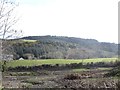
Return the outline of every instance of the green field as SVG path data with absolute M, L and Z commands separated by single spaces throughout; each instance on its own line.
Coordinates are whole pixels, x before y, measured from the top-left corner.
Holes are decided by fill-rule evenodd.
M 24 66 L 36 66 L 45 64 L 49 64 L 53 65 L 58 64 L 68 64 L 75 63 L 79 63 L 83 62 L 85 64 L 89 62 L 90 63 L 91 62 L 95 63 L 96 62 L 114 62 L 119 59 L 115 58 L 96 58 L 94 59 L 82 59 L 78 60 L 70 59 L 48 59 L 34 60 L 15 60 L 7 62 L 6 65 L 7 67 L 11 67 Z
M 27 40 L 23 39 L 22 41 L 27 42 L 36 42 L 38 40 Z

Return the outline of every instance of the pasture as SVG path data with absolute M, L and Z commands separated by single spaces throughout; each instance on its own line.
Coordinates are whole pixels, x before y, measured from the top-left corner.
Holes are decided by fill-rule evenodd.
M 78 60 L 70 59 L 48 59 L 34 60 L 18 60 L 8 61 L 6 64 L 7 67 L 11 67 L 24 66 L 36 66 L 46 64 L 54 65 L 57 64 L 61 65 L 62 64 L 63 65 L 64 64 L 79 63 L 83 63 L 84 64 L 94 62 L 92 63 L 101 62 L 114 62 L 118 60 L 117 58 L 96 58 L 94 59 L 82 59 Z

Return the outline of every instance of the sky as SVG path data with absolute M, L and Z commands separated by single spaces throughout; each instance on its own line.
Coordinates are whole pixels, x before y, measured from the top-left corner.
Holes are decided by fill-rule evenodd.
M 23 36 L 41 36 L 46 35 L 59 36 L 78 37 L 88 39 L 95 39 L 101 42 L 105 42 L 118 43 L 118 0 L 20 0 L 20 4 L 18 8 L 18 14 L 20 15 L 20 19 L 18 23 L 17 28 L 21 29 L 23 32 Z

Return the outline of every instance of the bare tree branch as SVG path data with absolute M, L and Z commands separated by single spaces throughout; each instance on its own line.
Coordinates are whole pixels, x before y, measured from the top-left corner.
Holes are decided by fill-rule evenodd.
M 23 33 L 22 32 L 21 30 L 16 30 L 14 27 L 16 23 L 17 23 L 19 19 L 15 16 L 15 10 L 18 5 L 17 3 L 12 0 L 0 0 L 0 49 L 2 50 L 0 50 L 2 53 L 7 50 L 8 50 L 9 46 L 10 47 L 8 43 L 7 42 L 6 43 L 7 39 L 16 38 L 21 37 L 19 36 Z M 0 57 L 2 55 L 1 53 Z
M 14 36 L 17 32 L 17 30 L 14 30 L 13 26 L 16 24 L 19 19 L 18 20 L 15 16 L 14 18 L 14 14 L 13 16 L 15 8 L 19 5 L 18 4 L 10 0 L 0 0 L 0 38 L 4 39 L 14 37 Z

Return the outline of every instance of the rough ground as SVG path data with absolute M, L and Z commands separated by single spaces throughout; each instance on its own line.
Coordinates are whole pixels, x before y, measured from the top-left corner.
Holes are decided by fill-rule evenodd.
M 10 72 L 4 73 L 3 82 L 3 86 L 6 88 L 115 88 L 117 87 L 116 84 L 118 81 L 118 79 L 117 78 L 105 77 L 104 74 L 108 72 L 106 70 L 102 70 L 92 69 L 88 71 L 83 71 L 77 72 L 69 70 L 63 71 L 38 71 L 31 74 L 30 73 L 28 74 L 22 74 L 26 72 L 20 72 L 22 73 L 21 76 L 17 74 L 15 73 L 17 72 Z

